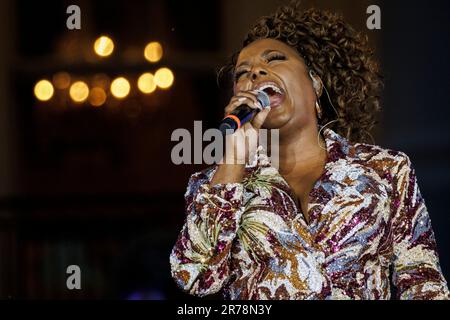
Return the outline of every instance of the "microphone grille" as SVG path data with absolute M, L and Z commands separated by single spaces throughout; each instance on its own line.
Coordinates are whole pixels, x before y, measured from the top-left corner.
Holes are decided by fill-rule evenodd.
M 257 97 L 258 101 L 259 101 L 263 108 L 269 107 L 270 105 L 270 99 L 269 95 L 265 92 L 261 90 L 258 90 Z

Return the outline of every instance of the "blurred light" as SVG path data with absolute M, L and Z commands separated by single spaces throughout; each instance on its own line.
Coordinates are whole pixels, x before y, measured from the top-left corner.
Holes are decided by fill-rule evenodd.
M 54 90 L 53 86 L 49 80 L 44 79 L 39 81 L 38 81 L 34 87 L 34 93 L 37 99 L 42 101 L 46 101 L 50 99 L 53 95 L 54 94 Z
M 153 74 L 149 73 L 145 73 L 141 75 L 138 80 L 138 86 L 139 90 L 146 94 L 151 93 L 155 90 L 157 86 L 156 85 Z
M 161 59 L 163 54 L 163 50 L 161 44 L 158 42 L 151 42 L 146 45 L 146 46 L 144 50 L 144 55 L 147 60 L 151 62 L 157 62 Z
M 67 89 L 70 85 L 71 78 L 69 74 L 66 72 L 57 72 L 53 77 L 53 83 L 56 89 Z
M 112 40 L 108 37 L 106 36 L 102 36 L 97 39 L 96 40 L 94 44 L 94 50 L 99 56 L 104 57 L 108 56 L 113 52 L 114 48 L 114 44 Z
M 172 85 L 174 80 L 174 76 L 172 72 L 169 68 L 161 68 L 155 72 L 154 80 L 157 86 L 163 89 L 167 89 L 168 88 Z
M 111 86 L 111 92 L 113 96 L 120 99 L 125 97 L 129 94 L 130 90 L 130 85 L 128 80 L 123 77 L 119 77 L 112 81 Z
M 77 81 L 71 85 L 69 93 L 71 98 L 76 102 L 82 102 L 86 100 L 88 98 L 89 94 L 89 90 L 88 86 L 85 82 L 81 81 Z
M 102 88 L 96 87 L 90 91 L 89 100 L 90 104 L 93 106 L 98 107 L 104 104 L 106 100 L 106 95 L 105 91 Z
M 105 90 L 107 90 L 110 86 L 110 79 L 106 74 L 102 73 L 98 74 L 96 74 L 92 77 L 91 82 L 92 87 L 99 87 Z

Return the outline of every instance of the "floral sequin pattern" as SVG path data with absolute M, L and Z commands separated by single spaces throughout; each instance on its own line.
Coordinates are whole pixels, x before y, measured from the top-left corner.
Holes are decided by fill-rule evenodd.
M 325 129 L 324 134 L 327 147 L 328 157 L 324 172 L 311 190 L 308 211 L 310 219 L 306 222 L 295 201 L 289 185 L 271 164 L 263 149 L 259 148 L 254 161 L 246 167 L 245 179 L 241 183 L 210 185 L 216 166 L 195 174 L 190 179 L 186 193 L 186 220 L 170 256 L 172 275 L 179 287 L 194 295 L 203 296 L 221 291 L 228 299 L 390 299 L 391 283 L 396 286 L 397 299 L 449 299 L 449 292 L 440 268 L 436 245 L 430 219 L 409 158 L 403 153 L 367 144 L 353 144 L 329 129 Z

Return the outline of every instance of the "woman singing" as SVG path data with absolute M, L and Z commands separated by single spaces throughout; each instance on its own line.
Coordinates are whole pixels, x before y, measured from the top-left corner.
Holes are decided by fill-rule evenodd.
M 380 76 L 365 37 L 356 32 L 337 15 L 314 9 L 301 11 L 296 4 L 282 7 L 270 16 L 261 18 L 248 33 L 239 52 L 235 55 L 227 68 L 234 76 L 234 95 L 225 110 L 225 115 L 244 103 L 254 109 L 260 107 L 254 90 L 263 90 L 270 95 L 270 107 L 258 113 L 256 117 L 234 133 L 235 138 L 243 138 L 249 132 L 261 129 L 279 129 L 279 163 L 275 166 L 267 155 L 270 151 L 260 147 L 247 151 L 247 164 L 239 164 L 238 157 L 194 174 L 189 182 L 186 194 L 186 221 L 170 257 L 172 276 L 183 290 L 201 297 L 221 291 L 229 299 L 389 299 L 393 289 L 398 299 L 449 299 L 449 292 L 440 268 L 434 235 L 425 203 L 418 186 L 414 170 L 407 154 L 365 143 L 379 110 Z

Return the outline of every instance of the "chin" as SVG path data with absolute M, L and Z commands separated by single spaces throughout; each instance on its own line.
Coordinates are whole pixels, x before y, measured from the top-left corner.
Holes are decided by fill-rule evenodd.
M 290 118 L 290 117 L 281 116 L 275 117 L 271 118 L 273 117 L 268 116 L 266 119 L 266 121 L 264 123 L 263 128 L 268 129 L 280 129 L 286 125 L 289 122 Z
M 291 112 L 287 112 L 286 108 L 282 105 L 275 108 L 273 108 L 267 117 L 263 125 L 263 128 L 268 129 L 280 129 L 284 126 L 291 120 L 292 116 Z

